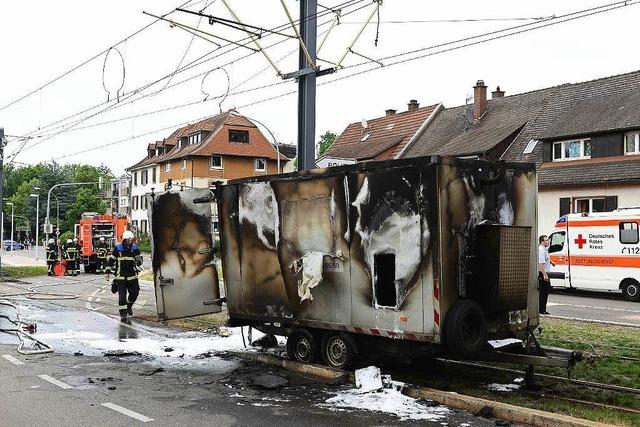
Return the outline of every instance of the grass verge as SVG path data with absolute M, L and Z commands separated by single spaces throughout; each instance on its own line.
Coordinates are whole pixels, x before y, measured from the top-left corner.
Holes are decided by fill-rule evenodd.
M 47 266 L 3 266 L 0 274 L 5 278 L 14 279 L 18 279 L 39 276 L 47 274 Z

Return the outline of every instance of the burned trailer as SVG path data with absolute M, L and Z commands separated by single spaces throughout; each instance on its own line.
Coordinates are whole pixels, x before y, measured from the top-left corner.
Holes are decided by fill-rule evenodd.
M 534 164 L 466 160 L 430 157 L 364 163 L 271 176 L 254 177 L 230 181 L 211 190 L 170 191 L 153 196 L 150 215 L 152 229 L 153 261 L 159 315 L 165 319 L 220 311 L 226 301 L 230 326 L 251 326 L 267 333 L 287 336 L 290 356 L 303 362 L 321 360 L 329 366 L 346 369 L 361 351 L 388 350 L 410 353 L 445 351 L 458 358 L 497 360 L 568 367 L 573 357 L 556 350 L 551 358 L 535 341 L 532 331 L 539 323 L 536 252 L 537 181 Z M 213 252 L 214 243 L 210 217 L 212 200 L 216 203 L 220 224 L 220 246 L 225 296 L 221 299 Z M 518 337 L 522 343 L 511 352 L 492 351 L 487 341 Z

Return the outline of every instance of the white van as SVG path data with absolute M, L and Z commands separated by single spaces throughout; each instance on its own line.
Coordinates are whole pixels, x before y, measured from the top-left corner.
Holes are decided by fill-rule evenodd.
M 556 287 L 621 292 L 628 301 L 640 301 L 640 238 L 639 234 L 640 216 L 640 208 L 619 208 L 613 212 L 584 214 L 571 214 L 561 217 L 555 225 L 554 231 L 549 237 L 549 252 L 552 265 L 549 275 L 552 287 Z

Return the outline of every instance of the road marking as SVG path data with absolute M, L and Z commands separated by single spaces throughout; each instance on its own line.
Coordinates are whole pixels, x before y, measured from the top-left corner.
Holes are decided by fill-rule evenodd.
M 96 296 L 100 289 L 98 288 L 88 297 L 85 306 L 88 310 L 96 310 L 99 308 L 94 308 L 91 303 Z M 98 302 L 98 300 L 95 301 Z
M 10 362 L 15 365 L 22 365 L 25 363 L 21 361 L 10 355 L 6 354 L 1 356 Z
M 153 421 L 153 418 L 150 418 L 138 413 L 113 403 L 108 402 L 106 403 L 102 403 L 101 405 L 108 408 L 118 412 L 142 422 L 146 422 Z
M 625 312 L 636 313 L 640 313 L 640 311 L 636 310 L 619 308 L 609 307 L 594 306 L 584 305 L 565 303 L 549 303 L 546 305 L 555 306 L 565 306 L 578 308 L 582 308 L 600 310 L 618 311 Z
M 73 389 L 73 386 L 67 384 L 52 377 L 48 375 L 38 375 L 40 378 L 63 389 Z
M 100 292 L 102 294 L 106 293 L 106 289 L 101 289 Z

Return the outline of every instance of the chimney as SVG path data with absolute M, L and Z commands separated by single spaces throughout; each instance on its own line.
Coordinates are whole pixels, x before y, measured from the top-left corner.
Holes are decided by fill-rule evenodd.
M 499 98 L 503 98 L 505 94 L 505 92 L 501 90 L 499 86 L 497 86 L 495 91 L 491 91 L 492 99 Z
M 408 110 L 406 111 L 414 111 L 418 109 L 419 108 L 419 104 L 417 100 L 413 99 L 408 103 Z
M 385 110 L 385 116 L 390 116 L 396 114 L 397 110 L 393 109 L 389 109 Z
M 486 111 L 486 105 L 487 97 L 486 99 L 487 90 L 487 86 L 485 85 L 483 80 L 478 80 L 474 88 L 474 104 L 473 123 L 476 124 L 478 123 Z

